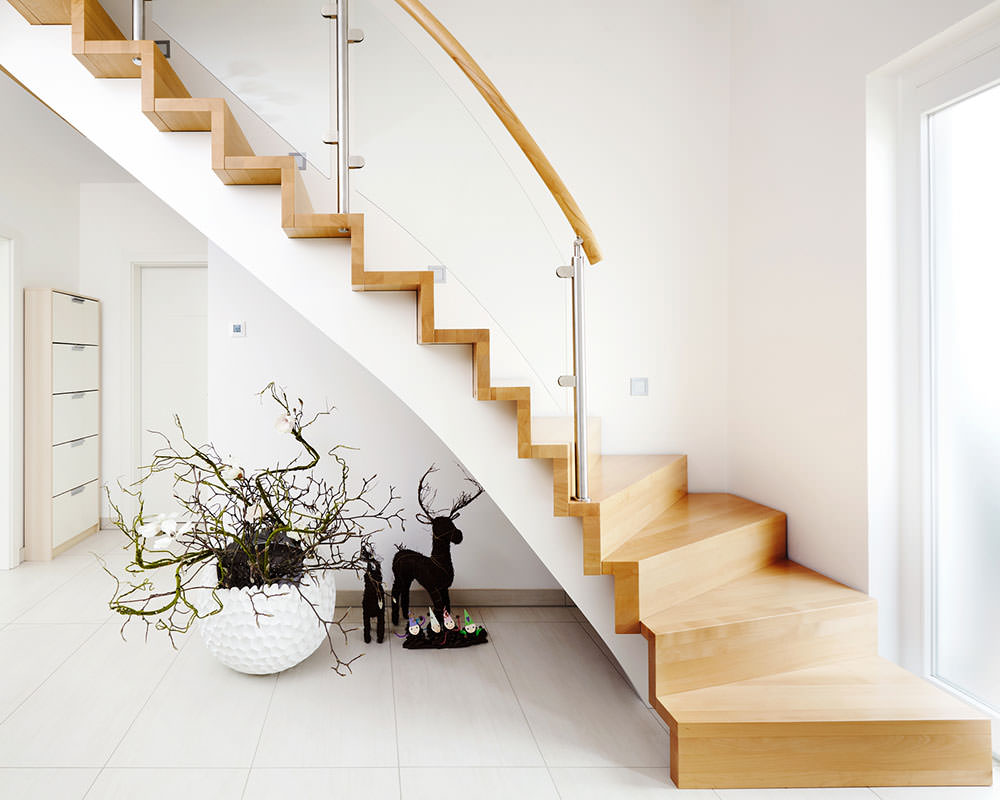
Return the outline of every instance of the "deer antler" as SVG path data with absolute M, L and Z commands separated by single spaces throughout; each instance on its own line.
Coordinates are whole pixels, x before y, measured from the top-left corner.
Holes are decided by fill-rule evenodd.
M 461 492 L 455 500 L 449 515 L 452 520 L 458 516 L 458 512 L 470 504 L 484 492 L 483 486 L 477 481 L 466 473 L 466 481 L 472 484 L 475 488 L 474 492 L 465 491 Z
M 424 474 L 420 480 L 418 487 L 418 503 L 423 512 L 424 520 L 420 520 L 420 515 L 417 516 L 418 521 L 429 524 L 436 515 L 429 506 L 432 505 L 437 495 L 437 491 L 424 483 L 429 475 L 438 470 L 433 463 Z

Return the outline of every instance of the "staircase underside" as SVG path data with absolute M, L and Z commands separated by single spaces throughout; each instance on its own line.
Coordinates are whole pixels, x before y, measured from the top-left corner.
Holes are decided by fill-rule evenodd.
M 160 131 L 211 131 L 211 168 L 224 184 L 280 185 L 280 223 L 288 238 L 350 238 L 352 288 L 358 292 L 413 291 L 416 295 L 416 338 L 422 344 L 471 345 L 473 395 L 480 400 L 513 403 L 517 422 L 517 456 L 552 460 L 554 515 L 581 517 L 585 575 L 613 575 L 616 632 L 644 635 L 649 647 L 649 699 L 671 728 L 671 775 L 678 787 L 747 787 L 893 785 L 988 785 L 991 781 L 990 720 L 934 686 L 878 657 L 875 601 L 786 559 L 786 515 L 731 494 L 688 494 L 686 457 L 677 455 L 601 456 L 595 459 L 591 502 L 571 500 L 572 451 L 568 436 L 533 421 L 528 387 L 494 387 L 490 379 L 490 334 L 488 329 L 436 329 L 433 274 L 429 271 L 380 271 L 365 269 L 363 215 L 318 214 L 311 208 L 292 156 L 256 156 L 223 99 L 191 97 L 154 42 L 127 42 L 97 0 L 8 0 L 31 25 L 72 25 L 72 53 L 97 78 L 138 78 L 141 82 L 141 110 Z

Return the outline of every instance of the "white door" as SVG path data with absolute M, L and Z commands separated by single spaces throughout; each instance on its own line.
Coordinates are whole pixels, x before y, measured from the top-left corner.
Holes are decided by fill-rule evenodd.
M 207 440 L 207 268 L 198 266 L 141 266 L 140 271 L 140 322 L 139 326 L 140 404 L 140 466 L 151 465 L 155 452 L 164 446 L 165 440 L 157 432 L 167 435 L 179 450 L 183 449 L 173 417 L 179 416 L 189 440 L 200 445 Z M 169 472 L 152 476 L 144 485 L 145 515 L 180 510 L 173 496 L 173 478 Z

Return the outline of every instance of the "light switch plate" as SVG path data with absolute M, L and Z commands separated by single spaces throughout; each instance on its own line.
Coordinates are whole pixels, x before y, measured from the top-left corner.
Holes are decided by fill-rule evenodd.
M 446 283 L 447 268 L 443 265 L 432 265 L 427 268 L 434 273 L 434 283 Z
M 648 396 L 649 391 L 648 378 L 644 377 L 632 377 L 630 380 L 630 396 Z
M 239 321 L 231 323 L 231 336 L 235 338 L 238 337 L 246 337 L 246 327 L 245 322 Z

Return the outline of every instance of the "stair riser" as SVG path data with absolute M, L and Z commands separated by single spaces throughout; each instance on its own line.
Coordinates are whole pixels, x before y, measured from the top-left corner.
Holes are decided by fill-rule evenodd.
M 671 777 L 678 788 L 763 788 L 786 787 L 905 786 L 990 785 L 992 778 L 988 721 L 954 721 L 910 720 L 897 722 L 730 725 L 733 735 L 726 735 L 726 725 L 681 726 L 680 735 L 671 735 Z
M 782 671 L 799 669 L 839 660 L 877 654 L 877 605 L 871 599 L 861 602 L 665 635 L 655 635 L 650 642 L 651 697 L 755 678 Z
M 620 492 L 616 495 L 600 503 L 599 514 L 584 517 L 584 570 L 586 575 L 600 575 L 603 558 L 622 545 L 627 539 L 652 521 L 680 499 L 687 493 L 687 458 L 680 458 Z
M 772 517 L 642 561 L 636 566 L 614 564 L 616 633 L 640 633 L 640 617 L 651 615 L 783 558 L 786 551 L 786 523 L 784 514 L 777 514 Z

